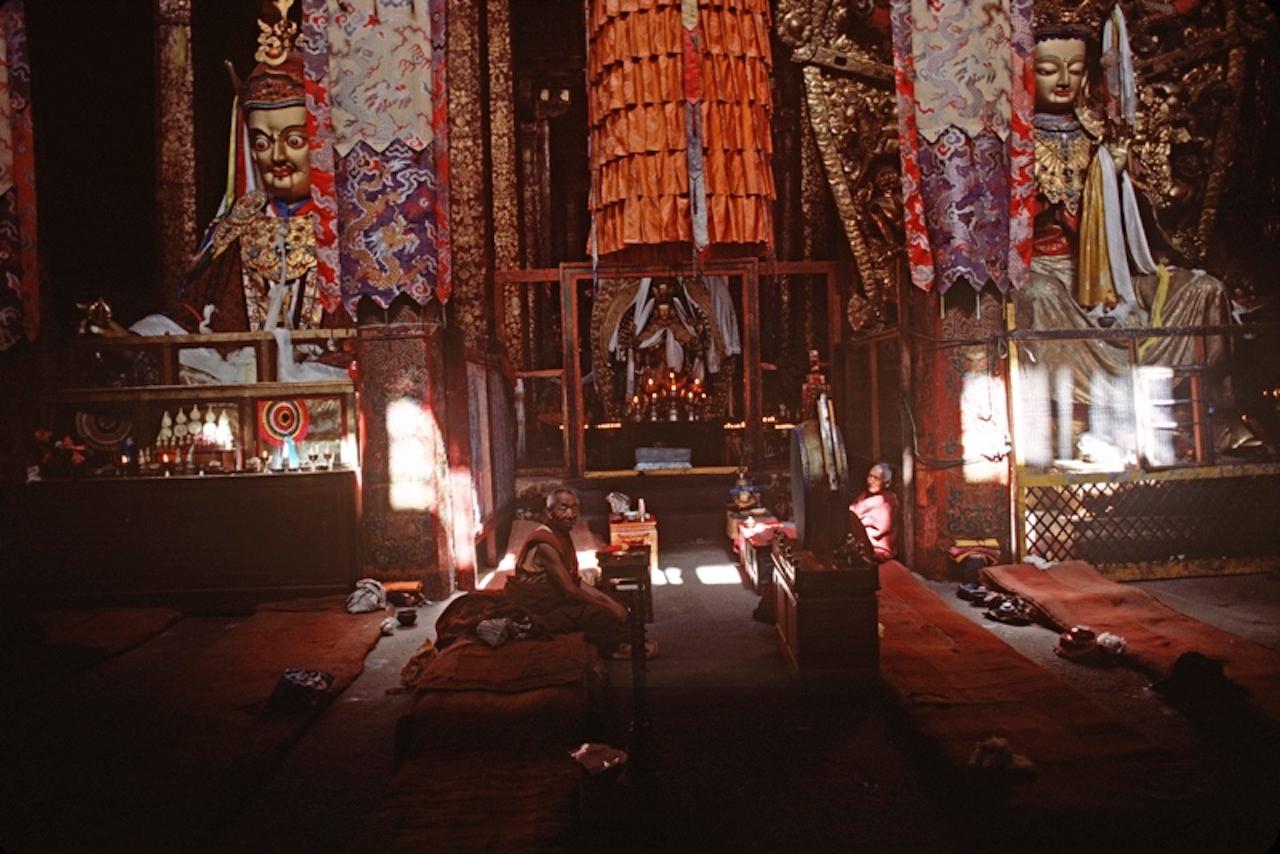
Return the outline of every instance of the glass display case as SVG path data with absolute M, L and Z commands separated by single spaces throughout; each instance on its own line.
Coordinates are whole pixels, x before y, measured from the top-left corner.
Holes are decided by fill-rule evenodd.
M 288 346 L 307 355 L 333 356 L 319 374 L 332 379 L 286 383 L 277 377 L 297 370 L 299 354 L 291 351 L 282 361 L 279 342 L 272 334 L 258 333 L 83 340 L 75 380 L 88 384 L 43 394 L 36 463 L 41 477 L 166 476 L 181 474 L 225 474 L 267 471 L 317 471 L 357 465 L 355 393 L 345 368 L 335 366 L 351 359 L 343 349 L 352 333 L 343 330 L 331 332 L 294 332 Z M 187 354 L 197 351 L 252 366 L 246 381 L 233 384 L 192 383 Z
M 204 607 L 212 596 L 267 596 L 348 591 L 359 571 L 358 417 L 354 385 L 349 379 L 301 382 L 262 381 L 231 385 L 165 384 L 67 388 L 48 392 L 41 398 L 41 426 L 35 435 L 36 455 L 21 513 L 17 571 L 34 595 L 56 596 L 60 602 L 85 599 L 184 601 L 194 596 Z M 139 353 L 163 347 L 172 379 L 180 363 L 173 341 L 126 340 L 117 346 Z M 239 345 L 246 336 L 268 366 L 275 358 L 271 336 L 249 335 L 218 343 Z M 111 345 L 93 344 L 95 351 L 112 355 Z M 204 336 L 183 336 L 199 344 Z

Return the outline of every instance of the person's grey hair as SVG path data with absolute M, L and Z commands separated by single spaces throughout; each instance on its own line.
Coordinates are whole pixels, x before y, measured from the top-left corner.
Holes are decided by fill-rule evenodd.
M 556 496 L 562 494 L 568 494 L 577 497 L 576 493 L 573 489 L 563 486 L 552 489 L 547 495 L 545 505 L 547 510 L 551 510 L 556 501 Z
M 886 463 L 875 463 L 871 468 L 871 472 L 878 472 L 883 482 L 885 487 L 891 486 L 893 479 L 893 469 Z

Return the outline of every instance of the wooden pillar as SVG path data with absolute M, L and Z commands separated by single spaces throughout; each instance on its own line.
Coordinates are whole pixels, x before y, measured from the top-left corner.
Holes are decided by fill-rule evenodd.
M 1003 330 L 999 298 L 989 292 L 982 293 L 980 316 L 975 309 L 973 291 L 959 284 L 945 298 L 945 311 L 940 311 L 939 296 L 910 289 L 902 323 L 915 333 L 907 346 L 910 365 L 908 431 L 914 427 L 914 444 L 908 432 L 909 479 L 904 477 L 904 502 L 912 505 L 904 521 L 910 525 L 908 560 L 912 568 L 932 578 L 946 577 L 948 550 L 957 538 L 997 538 L 1006 549 L 1010 545 L 1007 460 L 987 458 L 994 446 L 984 439 L 1007 437 L 1008 425 L 1003 365 L 992 338 Z
M 480 0 L 447 0 L 447 36 L 450 229 L 452 245 L 452 295 L 447 308 L 449 320 L 443 338 L 443 383 L 450 405 L 440 411 L 447 452 L 448 509 L 443 518 L 459 588 L 473 589 L 477 566 L 475 542 L 478 515 L 473 464 L 485 465 L 485 461 L 472 461 L 467 361 L 482 361 L 492 333 L 489 289 L 492 269 L 491 237 L 493 233 L 488 202 L 489 127 L 486 115 L 488 84 L 486 73 L 485 4 Z
M 497 270 L 514 270 L 520 262 L 519 206 L 517 175 L 517 158 L 510 13 L 510 0 L 487 0 L 487 51 L 488 55 L 490 156 L 491 164 L 494 265 Z
M 156 54 L 156 212 L 158 255 L 159 304 L 167 304 L 176 294 L 175 288 L 186 270 L 196 243 L 196 215 L 194 101 L 194 80 L 191 32 L 191 0 L 155 0 Z
M 488 301 L 486 297 L 489 266 L 490 227 L 486 176 L 487 158 L 487 126 L 484 95 L 487 85 L 484 75 L 481 0 L 449 0 L 447 14 L 447 59 L 450 225 L 453 270 L 452 293 L 449 304 L 450 320 L 461 326 L 463 346 L 470 352 L 481 354 L 486 351 L 489 335 Z
M 447 416 L 443 337 L 440 306 L 434 302 L 423 308 L 402 297 L 387 312 L 362 304 L 357 341 L 362 432 L 362 550 L 365 575 L 384 580 L 422 580 L 427 598 L 437 600 L 452 594 L 455 584 L 449 525 L 452 513 L 444 424 Z

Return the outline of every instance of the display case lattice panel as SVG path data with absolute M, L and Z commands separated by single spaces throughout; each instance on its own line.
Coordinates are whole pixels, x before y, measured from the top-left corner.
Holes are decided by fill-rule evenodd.
M 1025 491 L 1024 514 L 1027 553 L 1052 561 L 1082 559 L 1098 565 L 1192 559 L 1280 555 L 1280 477 L 1249 476 L 1179 480 L 1154 480 L 1125 483 L 1091 483 L 1028 487 Z

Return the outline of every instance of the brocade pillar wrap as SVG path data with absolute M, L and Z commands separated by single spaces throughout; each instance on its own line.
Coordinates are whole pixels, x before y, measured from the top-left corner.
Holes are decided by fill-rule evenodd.
M 1031 0 L 999 0 L 993 3 L 892 0 L 891 16 L 908 255 L 913 284 L 922 289 L 944 292 L 962 278 L 979 290 L 990 280 L 1002 291 L 1025 284 L 1031 255 L 1031 204 L 1034 193 L 1034 151 L 1031 122 L 1034 108 L 1034 75 Z
M 362 475 L 362 539 L 363 573 L 382 580 L 422 580 L 427 599 L 445 599 L 454 589 L 453 564 L 449 548 L 448 463 L 444 437 L 445 400 L 443 351 L 438 321 L 439 307 L 417 308 L 405 300 L 393 305 L 387 317 L 368 317 L 377 311 L 363 311 L 358 327 L 357 359 L 360 375 L 360 415 L 363 426 Z
M 312 199 L 317 208 L 317 267 L 326 308 L 341 306 L 357 321 L 363 434 L 363 549 L 366 572 L 373 577 L 422 579 L 429 599 L 444 598 L 454 588 L 453 517 L 446 438 L 446 394 L 441 322 L 452 284 L 448 192 L 448 118 L 445 67 L 446 0 L 304 0 L 301 33 L 311 145 Z
M 9 349 L 23 339 L 34 340 L 39 326 L 38 296 L 39 284 L 36 249 L 37 213 L 30 80 L 23 3 L 19 0 L 12 0 L 0 7 L 0 351 Z
M 326 310 L 340 302 L 354 319 L 358 300 L 365 296 L 385 309 L 401 294 L 424 306 L 433 298 L 447 302 L 451 287 L 448 216 L 447 119 L 444 58 L 445 0 L 304 0 L 301 45 L 304 55 L 312 163 L 312 198 L 320 211 L 317 224 L 318 264 Z
M 768 0 L 588 0 L 588 105 L 592 232 L 587 251 L 597 257 L 631 246 L 686 242 L 700 251 L 716 243 L 773 245 L 773 201 L 776 197 L 771 166 L 770 17 Z

